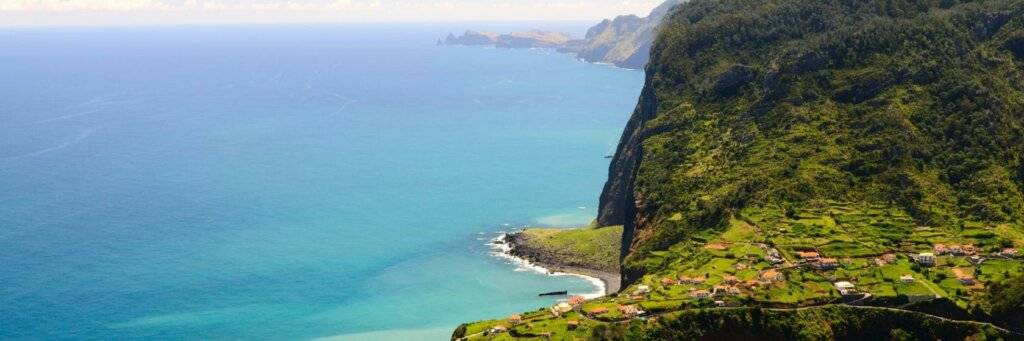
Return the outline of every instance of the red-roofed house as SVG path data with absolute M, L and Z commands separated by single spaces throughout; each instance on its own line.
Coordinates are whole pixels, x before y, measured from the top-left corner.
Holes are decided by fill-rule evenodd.
M 597 307 L 588 311 L 587 314 L 592 317 L 597 316 L 608 313 L 609 309 L 605 307 Z
M 837 259 L 833 258 L 822 258 L 815 262 L 813 267 L 824 270 L 834 269 L 839 267 L 839 263 Z
M 586 298 L 582 296 L 577 295 L 569 298 L 567 301 L 570 305 L 577 308 L 583 304 L 586 300 Z
M 817 252 L 810 251 L 808 252 L 798 252 L 798 257 L 802 259 L 812 261 L 817 259 L 820 258 L 820 254 Z
M 776 269 L 768 269 L 770 270 L 762 271 L 759 275 L 760 279 L 770 282 L 777 282 L 784 281 L 785 279 L 784 275 Z
M 619 305 L 618 310 L 627 318 L 632 318 L 637 316 L 641 314 L 641 310 L 637 306 L 633 305 Z

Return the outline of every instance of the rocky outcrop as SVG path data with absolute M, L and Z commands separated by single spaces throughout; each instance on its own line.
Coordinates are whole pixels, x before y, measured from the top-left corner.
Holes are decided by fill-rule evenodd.
M 683 2 L 683 0 L 669 0 L 656 8 L 646 17 L 642 18 L 632 15 L 619 16 L 611 20 L 605 20 L 588 30 L 586 38 L 586 43 L 577 53 L 578 57 L 589 62 L 609 63 L 624 68 L 641 69 L 647 64 L 651 45 L 657 33 L 657 29 L 673 7 Z
M 492 45 L 497 44 L 499 35 L 495 33 L 487 32 L 480 32 L 468 30 L 461 36 L 456 37 L 453 33 L 449 33 L 444 42 L 447 45 L 465 45 L 469 46 Z
M 509 233 L 495 243 L 506 243 L 509 255 L 525 260 L 554 272 L 573 273 L 598 278 L 605 284 L 607 292 L 612 293 L 619 291 L 621 282 L 617 264 L 597 264 L 591 261 L 587 261 L 588 257 L 581 257 L 572 250 L 547 248 L 542 242 L 536 240 L 525 232 Z

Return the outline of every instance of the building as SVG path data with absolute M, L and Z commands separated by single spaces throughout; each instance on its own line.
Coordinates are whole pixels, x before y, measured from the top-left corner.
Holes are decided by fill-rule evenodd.
M 974 245 L 968 244 L 962 246 L 962 250 L 963 254 L 968 255 L 972 255 L 976 253 L 976 249 Z
M 907 284 L 912 283 L 914 282 L 914 278 L 913 276 L 909 274 L 906 274 L 902 276 L 901 275 L 900 280 L 901 282 Z
M 565 302 L 562 302 L 550 308 L 550 311 L 554 317 L 559 317 L 563 314 L 569 312 L 573 310 L 573 307 L 569 304 Z
M 691 290 L 689 294 L 690 297 L 696 299 L 705 299 L 710 298 L 711 295 L 709 291 L 705 290 Z
M 834 258 L 820 258 L 817 262 L 813 263 L 813 266 L 818 269 L 825 270 L 835 269 L 839 267 L 839 261 Z
M 741 284 L 741 285 L 749 289 L 752 288 L 758 287 L 763 284 L 761 281 L 753 280 L 748 280 Z
M 644 295 L 649 293 L 651 288 L 647 285 L 639 285 L 633 294 L 636 295 Z
M 722 279 L 722 283 L 724 283 L 732 285 L 739 283 L 739 279 L 735 276 L 733 275 L 723 275 Z
M 713 289 L 713 294 L 715 297 L 730 296 L 738 295 L 741 293 L 739 288 L 732 286 L 720 285 L 716 285 Z
M 1016 249 L 1012 248 L 1006 248 L 1001 251 L 1000 254 L 1004 257 L 1012 258 L 1017 256 L 1018 255 L 1018 251 Z
M 677 283 L 677 281 L 671 278 L 666 277 L 661 279 L 661 284 L 664 286 L 669 286 L 676 285 Z
M 570 297 L 567 301 L 568 304 L 575 308 L 577 308 L 581 306 L 585 303 L 586 299 L 585 297 L 577 295 Z
M 934 244 L 933 249 L 934 253 L 938 255 L 943 255 L 947 253 L 949 253 L 949 248 L 944 244 Z
M 692 278 L 684 275 L 680 275 L 679 280 L 680 278 L 679 283 L 684 284 L 688 284 L 697 285 L 702 284 L 707 280 L 703 277 L 698 277 Z
M 726 302 L 725 301 L 717 300 L 715 301 L 714 302 L 715 306 L 720 307 L 724 307 L 726 306 Z
M 587 311 L 588 316 L 595 317 L 609 312 L 608 308 L 604 307 L 597 307 Z
M 896 261 L 897 258 L 895 253 L 889 252 L 884 254 L 883 254 L 881 258 L 884 262 L 888 263 L 892 263 Z
M 775 264 L 784 263 L 783 259 L 777 250 L 773 248 L 767 250 L 767 252 L 765 257 L 766 261 L 773 265 Z
M 570 330 L 574 330 L 578 328 L 579 326 L 579 321 L 575 320 L 569 320 L 571 321 L 567 321 L 567 329 Z
M 817 252 L 810 251 L 808 252 L 798 252 L 798 257 L 804 260 L 811 261 L 817 260 L 820 256 L 821 255 Z
M 954 245 L 956 244 L 952 245 L 949 245 L 948 248 L 949 253 L 953 255 L 959 256 L 964 255 L 964 251 L 962 247 L 959 245 Z
M 780 282 L 785 280 L 784 275 L 779 271 L 775 269 L 770 269 L 762 272 L 758 275 L 760 279 L 768 282 Z
M 936 258 L 935 254 L 931 253 L 922 253 L 918 255 L 917 260 L 920 265 L 925 266 L 934 266 L 936 263 Z
M 505 326 L 501 325 L 497 325 L 489 330 L 490 333 L 493 334 L 497 334 L 504 333 L 508 331 L 508 328 Z
M 507 320 L 509 324 L 514 326 L 522 323 L 522 318 L 521 316 L 517 314 L 512 314 L 514 315 L 509 316 L 508 320 Z
M 639 316 L 643 312 L 634 305 L 618 305 L 618 309 L 624 317 L 629 318 L 633 318 Z
M 854 284 L 846 281 L 843 281 L 834 283 L 835 288 L 844 296 L 849 295 L 853 295 L 858 293 Z

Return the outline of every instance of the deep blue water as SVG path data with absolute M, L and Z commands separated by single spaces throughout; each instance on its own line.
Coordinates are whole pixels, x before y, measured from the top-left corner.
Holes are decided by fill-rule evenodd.
M 585 280 L 512 270 L 516 267 L 489 255 L 484 242 L 498 231 L 528 224 L 579 225 L 592 219 L 608 159 L 642 85 L 642 73 L 589 64 L 549 51 L 433 46 L 436 38 L 465 28 L 465 24 L 16 29 L 0 30 L 0 338 L 165 339 L 300 339 L 337 336 L 343 339 L 445 339 L 460 321 L 498 317 L 552 303 L 536 293 L 549 290 L 594 291 Z M 505 24 L 497 29 L 528 28 L 534 24 Z M 584 25 L 560 24 L 562 29 L 583 29 Z

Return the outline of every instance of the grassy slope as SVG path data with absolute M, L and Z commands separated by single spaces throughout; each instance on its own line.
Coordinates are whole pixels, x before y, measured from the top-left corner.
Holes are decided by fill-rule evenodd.
M 522 232 L 525 242 L 530 248 L 544 250 L 551 254 L 556 254 L 561 260 L 560 264 L 587 264 L 589 268 L 608 272 L 617 273 L 619 268 L 619 247 L 621 243 L 622 226 L 613 226 L 596 229 L 592 228 L 570 229 L 530 228 Z

